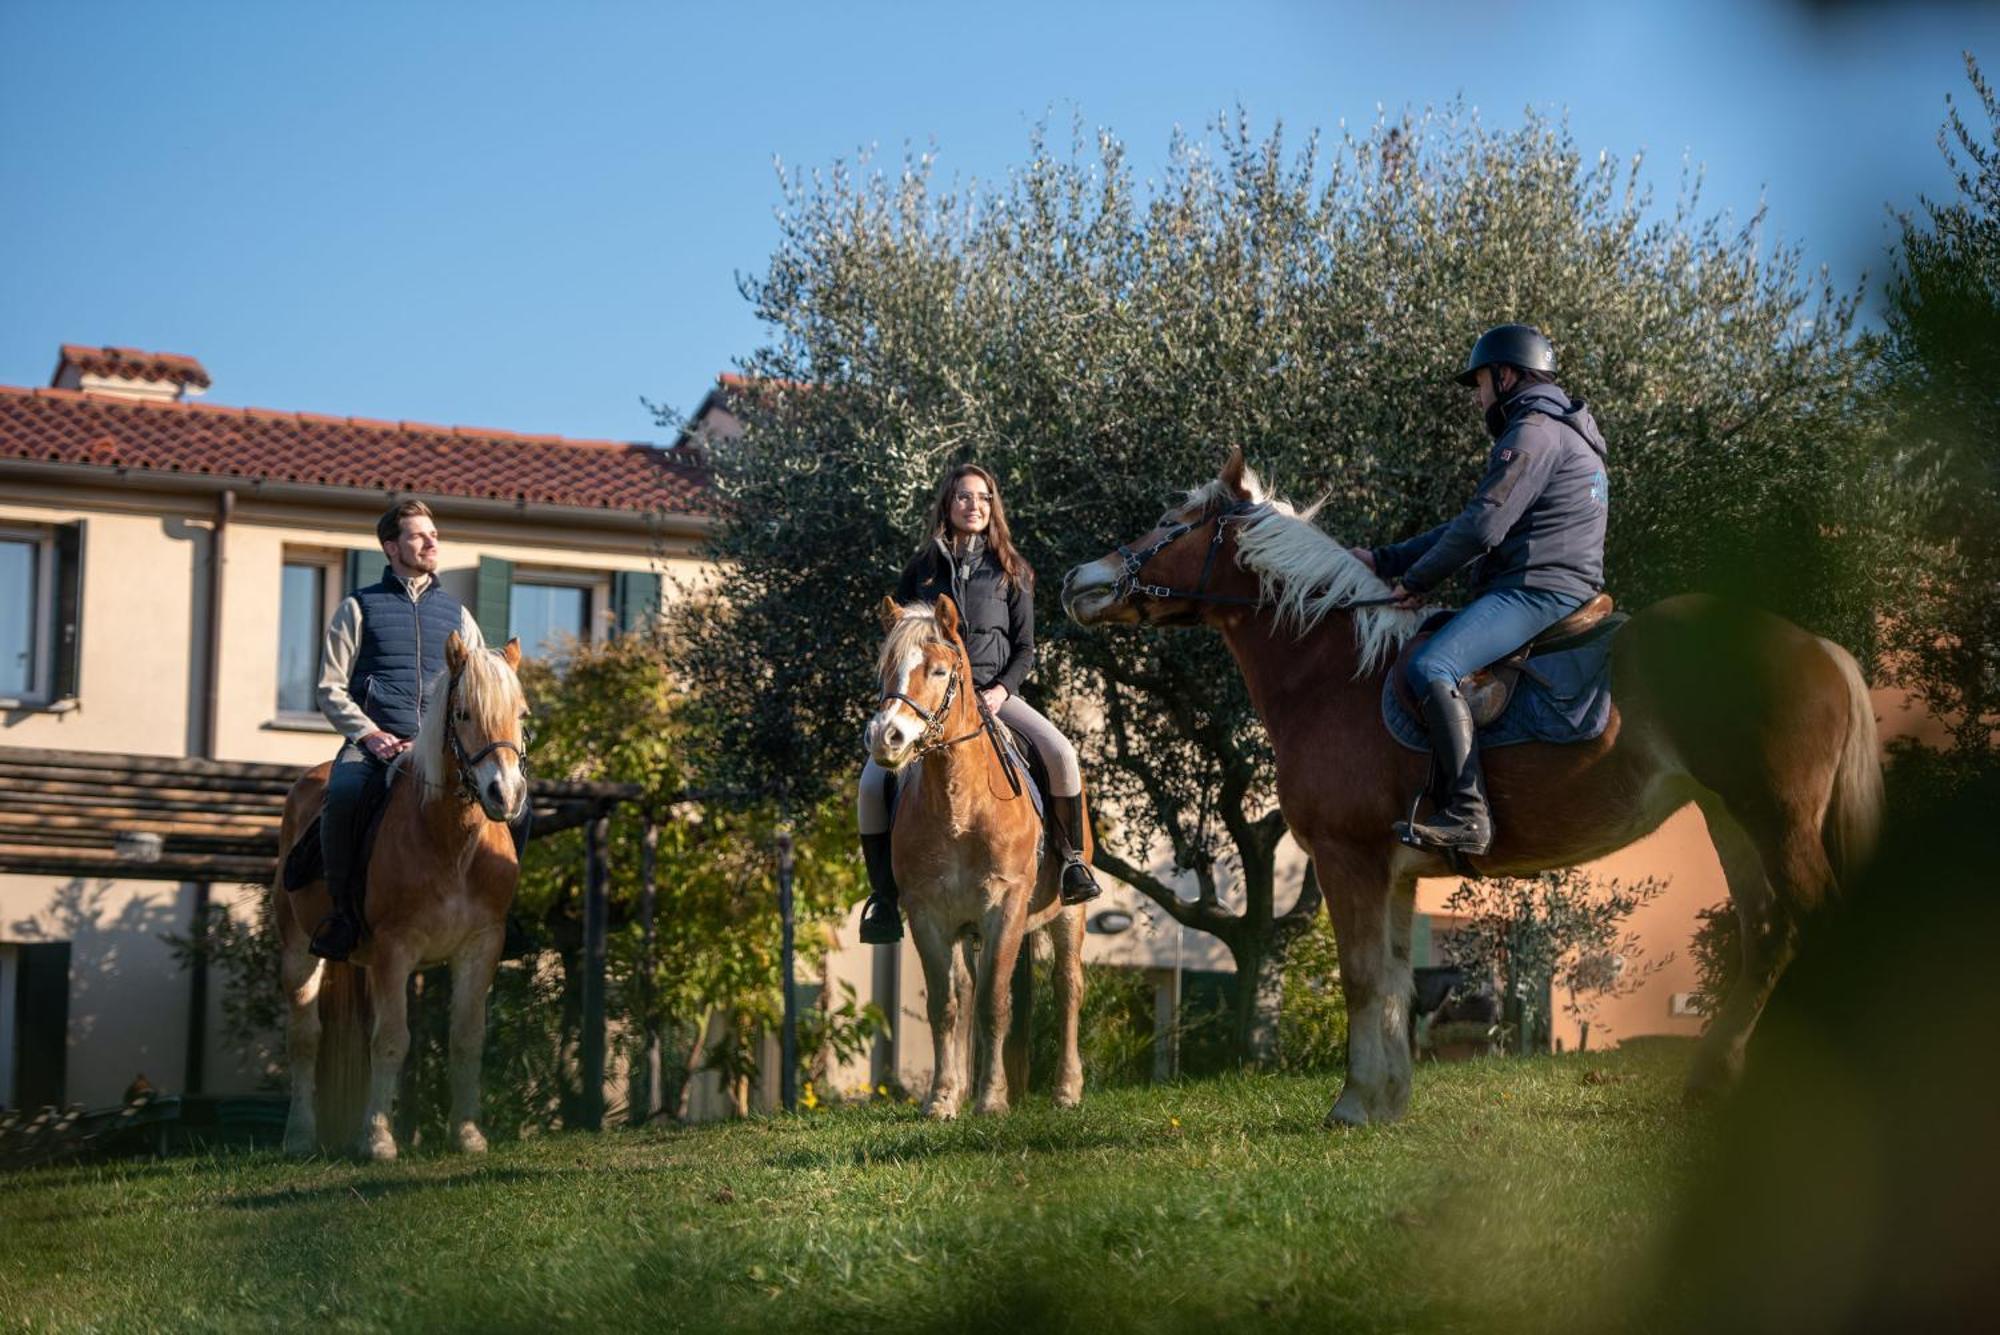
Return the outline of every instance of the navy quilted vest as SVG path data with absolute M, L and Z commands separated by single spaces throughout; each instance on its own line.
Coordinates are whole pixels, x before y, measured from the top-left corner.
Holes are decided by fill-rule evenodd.
M 362 634 L 348 682 L 352 698 L 378 727 L 401 739 L 414 738 L 420 724 L 424 686 L 444 670 L 446 638 L 462 627 L 463 605 L 433 577 L 422 595 L 413 602 L 401 581 L 386 567 L 381 581 L 354 592 L 362 613 Z

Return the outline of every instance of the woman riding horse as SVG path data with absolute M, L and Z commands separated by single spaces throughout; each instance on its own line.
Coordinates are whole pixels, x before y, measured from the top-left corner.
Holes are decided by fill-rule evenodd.
M 1552 343 L 1532 325 L 1507 324 L 1489 330 L 1477 340 L 1457 381 L 1473 388 L 1493 445 L 1484 475 L 1466 508 L 1450 522 L 1396 545 L 1352 551 L 1384 580 L 1397 580 L 1391 594 L 1399 608 L 1415 608 L 1432 589 L 1476 558 L 1472 602 L 1449 620 L 1409 661 L 1409 685 L 1421 708 L 1435 758 L 1446 778 L 1447 804 L 1427 821 L 1396 822 L 1396 836 L 1419 847 L 1474 855 L 1487 853 L 1494 834 L 1472 715 L 1459 686 L 1463 679 L 1513 652 L 1597 595 L 1603 589 L 1608 487 L 1605 443 L 1589 410 L 1553 383 L 1556 364 Z
M 900 576 L 895 599 L 903 605 L 950 594 L 958 609 L 974 679 L 986 710 L 1027 738 L 1049 770 L 1054 823 L 1067 848 L 1060 895 L 1062 904 L 1081 904 L 1101 893 L 1082 855 L 1084 822 L 1081 772 L 1075 748 L 1049 720 L 1018 694 L 1034 663 L 1033 570 L 1015 549 L 994 475 L 977 464 L 962 464 L 949 473 L 938 489 L 929 533 Z M 890 862 L 890 774 L 871 759 L 864 765 L 858 789 L 858 824 L 871 890 L 860 919 L 860 940 L 868 944 L 891 944 L 903 938 L 897 887 Z

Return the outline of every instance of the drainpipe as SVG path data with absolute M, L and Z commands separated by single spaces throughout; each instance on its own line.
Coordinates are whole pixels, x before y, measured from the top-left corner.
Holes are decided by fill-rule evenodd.
M 211 541 L 202 752 L 205 758 L 219 759 L 220 667 L 228 528 L 233 514 L 237 493 L 225 488 L 218 496 Z M 205 955 L 197 950 L 191 964 L 190 1003 L 184 1084 L 186 1094 L 201 1093 L 204 1084 L 206 1020 L 208 1010 L 209 976 Z M 199 941 L 204 935 L 210 904 L 211 888 L 208 882 L 193 883 L 192 935 Z

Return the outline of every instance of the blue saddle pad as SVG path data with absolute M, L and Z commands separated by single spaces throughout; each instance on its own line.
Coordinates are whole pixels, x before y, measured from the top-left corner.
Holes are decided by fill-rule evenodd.
M 1609 675 L 1611 649 L 1618 629 L 1627 618 L 1615 613 L 1601 630 L 1577 647 L 1531 657 L 1502 716 L 1478 732 L 1481 749 L 1531 742 L 1564 744 L 1595 740 L 1608 727 L 1612 706 Z M 1410 713 L 1397 696 L 1393 671 L 1382 688 L 1382 716 L 1386 727 L 1398 743 L 1414 751 L 1430 752 L 1429 735 L 1421 720 Z M 1531 673 L 1540 675 L 1547 682 L 1537 681 Z

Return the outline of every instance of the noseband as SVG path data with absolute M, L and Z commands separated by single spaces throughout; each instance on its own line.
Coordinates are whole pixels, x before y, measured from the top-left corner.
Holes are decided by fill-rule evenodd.
M 925 723 L 909 758 L 913 760 L 931 752 L 955 746 L 985 734 L 992 737 L 997 752 L 1000 748 L 995 722 L 982 701 L 974 694 L 982 723 L 971 731 L 958 737 L 946 739 L 943 734 L 959 686 L 960 672 L 954 667 L 943 697 L 934 711 L 928 710 L 906 694 L 893 691 L 885 692 L 880 708 L 886 708 L 893 702 L 903 703 Z M 966 663 L 966 676 L 970 676 L 970 666 Z
M 514 753 L 524 780 L 528 777 L 528 763 L 523 746 L 503 739 L 490 742 L 475 753 L 467 754 L 457 729 L 454 704 L 461 673 L 452 677 L 445 704 L 447 715 L 445 723 L 450 749 L 458 767 L 462 800 L 475 804 L 481 802 L 477 784 L 473 776 L 473 768 L 496 752 L 504 749 Z M 523 743 L 531 742 L 524 727 Z

